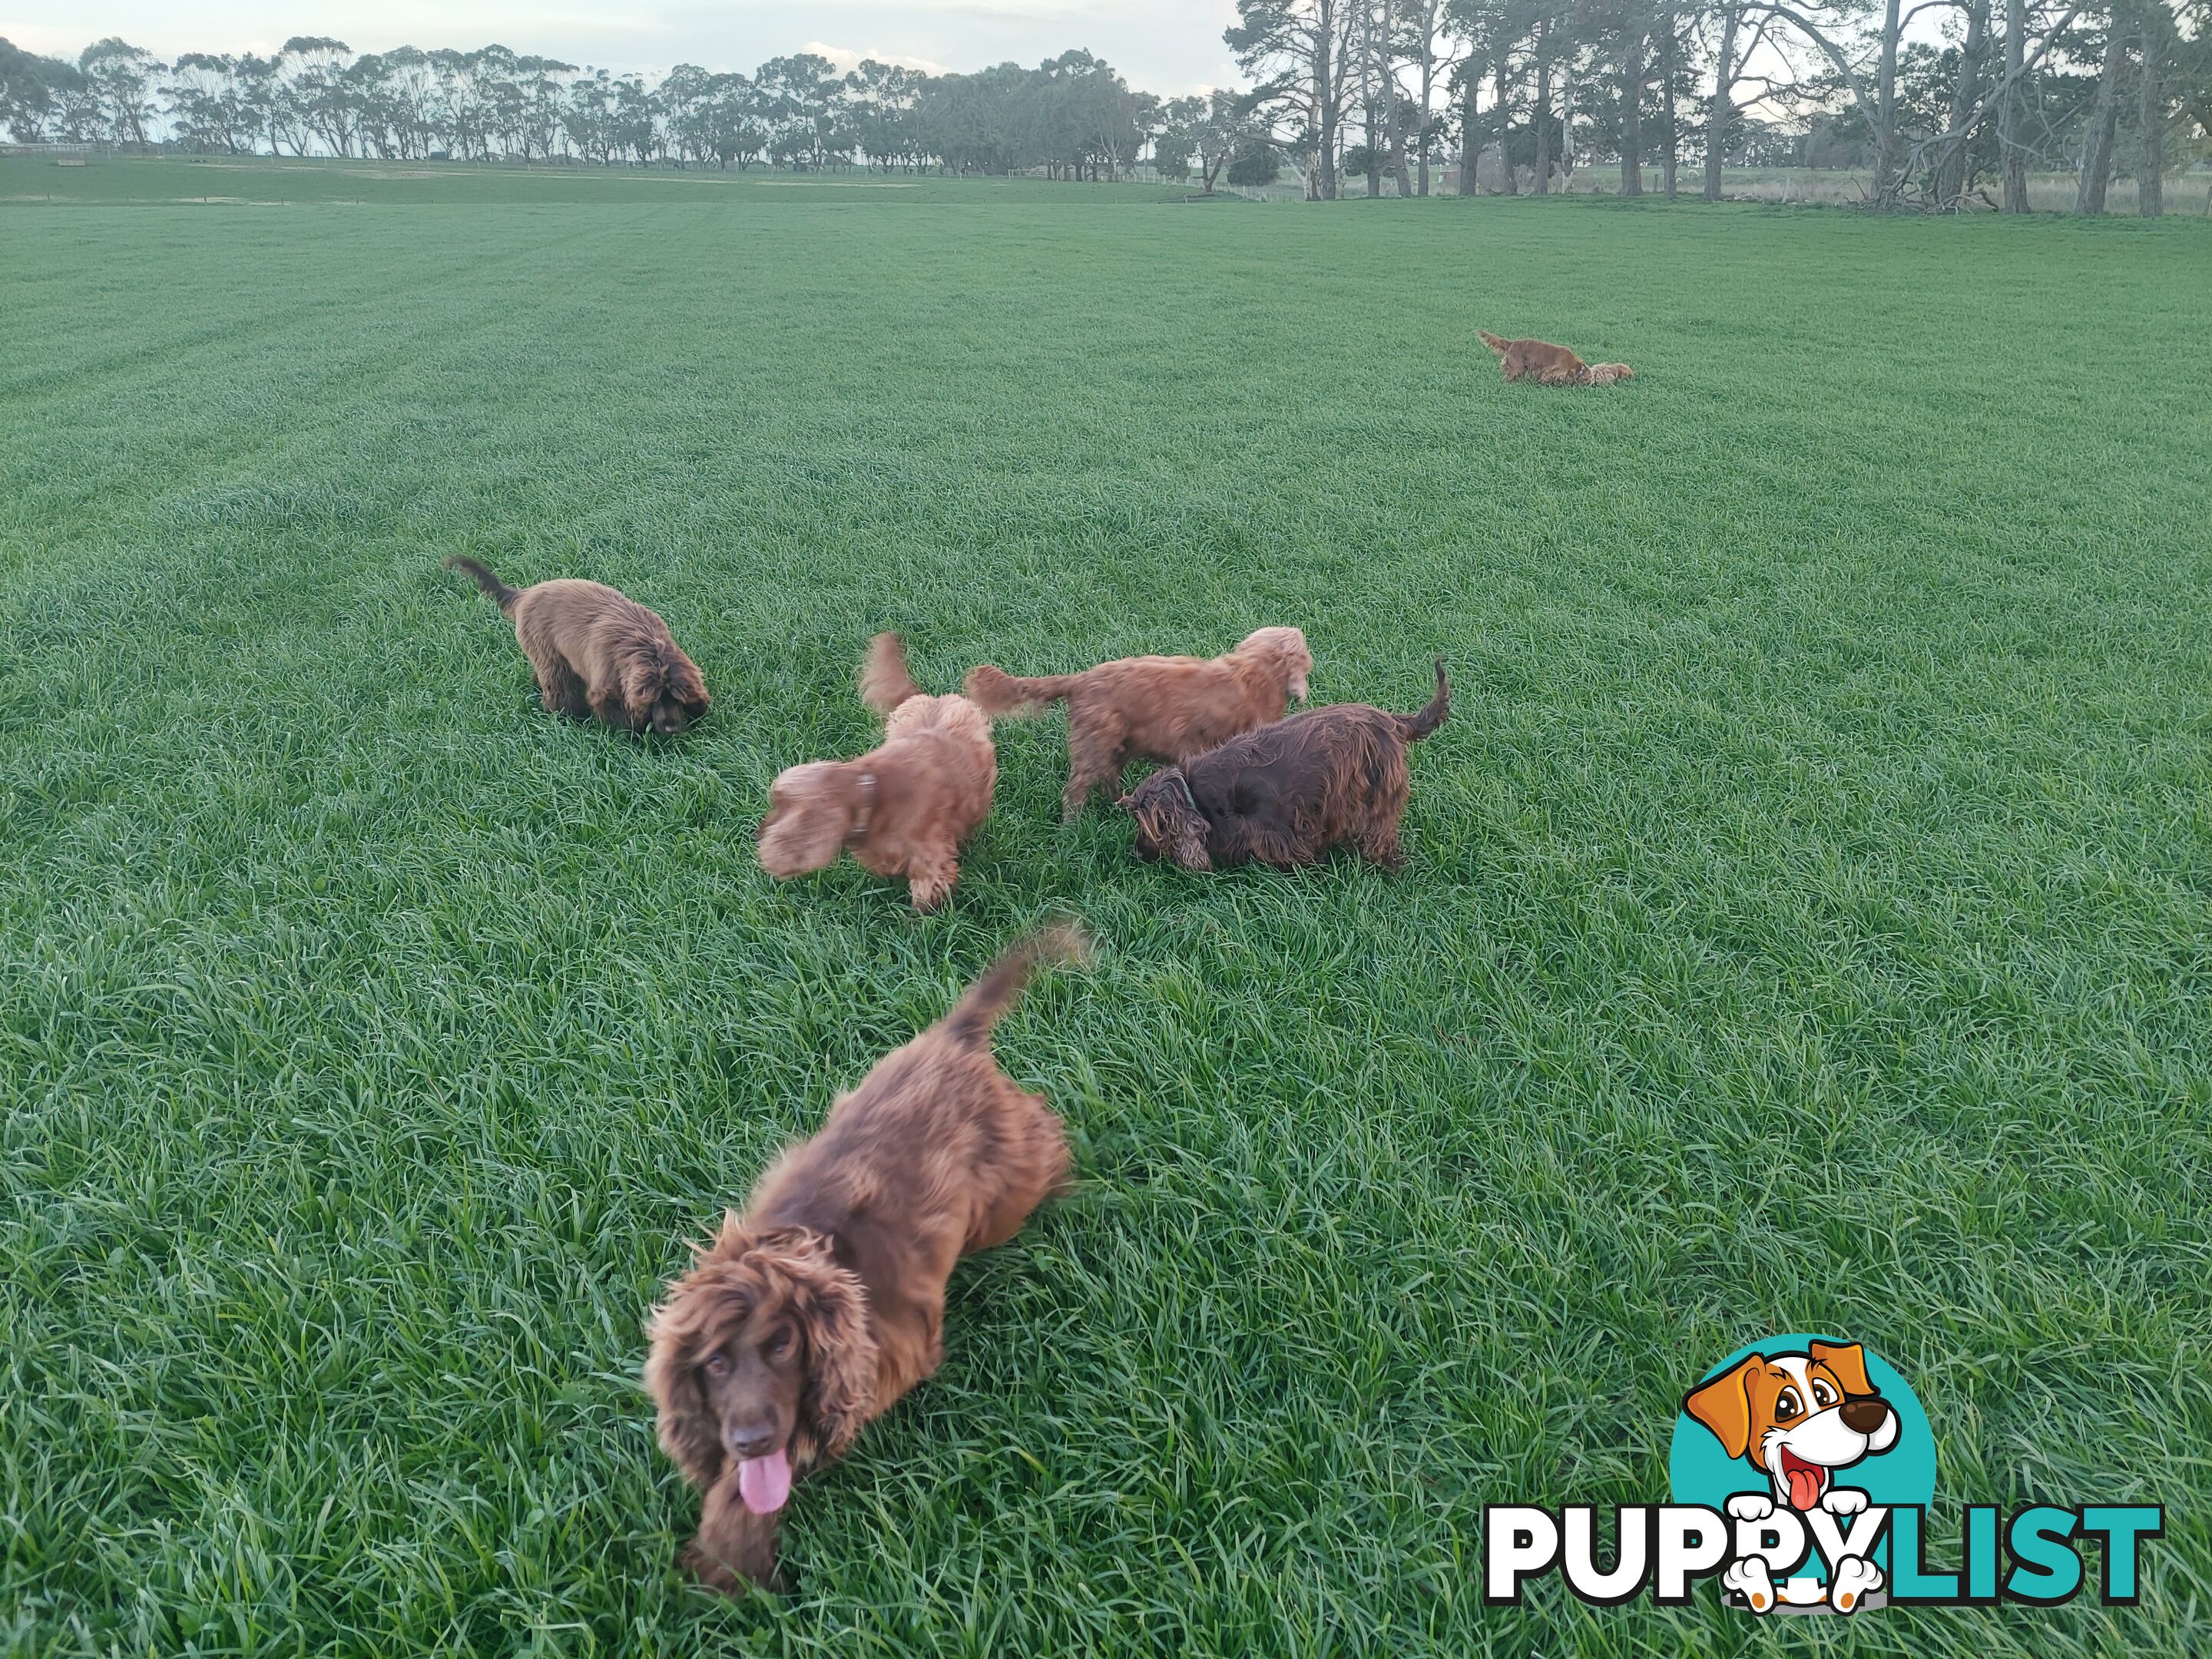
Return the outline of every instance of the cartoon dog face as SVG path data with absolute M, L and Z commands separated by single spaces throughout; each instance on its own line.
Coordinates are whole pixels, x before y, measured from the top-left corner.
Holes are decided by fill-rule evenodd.
M 1837 1345 L 1814 1340 L 1805 1352 L 1748 1355 L 1734 1367 L 1696 1388 L 1684 1399 L 1684 1412 L 1711 1430 L 1732 1457 L 1747 1462 L 1771 1478 L 1776 1499 L 1802 1512 L 1818 1506 L 1833 1485 L 1833 1473 L 1894 1445 L 1900 1428 L 1897 1413 L 1871 1383 L 1860 1344 Z

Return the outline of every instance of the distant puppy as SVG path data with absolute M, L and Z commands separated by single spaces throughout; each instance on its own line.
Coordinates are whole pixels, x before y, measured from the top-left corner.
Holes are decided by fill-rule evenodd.
M 1503 376 L 1507 382 L 1525 379 L 1540 386 L 1602 385 L 1632 378 L 1632 370 L 1622 364 L 1588 365 L 1568 348 L 1534 339 L 1506 340 L 1484 331 L 1478 331 L 1480 339 L 1500 356 Z
M 1137 819 L 1136 852 L 1148 860 L 1167 856 L 1186 869 L 1201 872 L 1256 860 L 1282 868 L 1311 864 L 1333 845 L 1351 844 L 1365 859 L 1392 871 L 1403 863 L 1398 830 L 1410 794 L 1406 746 L 1435 732 L 1447 716 L 1449 694 L 1443 661 L 1437 659 L 1435 696 L 1419 713 L 1405 716 L 1360 703 L 1322 707 L 1238 737 L 1190 760 L 1158 771 L 1118 803 Z
M 878 1062 L 858 1089 L 837 1100 L 816 1137 L 789 1149 L 755 1186 L 745 1215 L 726 1214 L 720 1233 L 651 1318 L 644 1381 L 658 1407 L 659 1443 L 702 1496 L 700 1530 L 686 1559 L 708 1585 L 730 1592 L 743 1580 L 769 1583 L 775 1564 L 777 1519 L 795 1478 L 847 1449 L 862 1428 L 939 1367 L 946 1284 L 957 1259 L 1008 1240 L 1043 1199 L 1064 1184 L 1070 1163 L 1062 1126 L 1043 1097 L 1020 1091 L 994 1064 L 989 1035 L 1038 962 L 1079 958 L 1084 943 L 1073 927 L 1060 927 L 1018 945 L 975 982 L 941 1021 Z
M 758 832 L 757 860 L 780 880 L 826 868 L 845 850 L 878 877 L 906 877 L 915 909 L 931 910 L 950 893 L 958 878 L 957 848 L 991 810 L 996 769 L 988 716 L 965 696 L 924 696 L 910 679 L 898 635 L 885 632 L 872 640 L 860 680 L 863 702 L 887 717 L 882 745 L 854 761 L 808 763 L 785 769 L 771 787 L 769 808 Z
M 1268 627 L 1255 631 L 1229 653 L 1211 660 L 1183 656 L 1147 656 L 1110 661 L 1073 675 L 1018 679 L 988 664 L 972 670 L 964 683 L 967 695 L 992 715 L 1004 714 L 1032 705 L 1066 698 L 1069 706 L 1070 775 L 1063 793 L 1064 815 L 1070 821 L 1079 816 L 1091 792 L 1101 784 L 1118 788 L 1123 770 L 1133 759 L 1177 761 L 1283 715 L 1292 699 L 1305 700 L 1313 663 L 1302 631 L 1294 627 Z
M 673 735 L 705 714 L 710 701 L 700 671 L 675 642 L 661 617 L 612 587 L 587 580 L 559 578 L 520 590 L 508 587 L 486 567 L 472 559 L 457 556 L 445 560 L 446 568 L 465 572 L 514 621 L 519 643 L 533 666 L 544 708 L 578 720 L 595 717 L 617 730 Z

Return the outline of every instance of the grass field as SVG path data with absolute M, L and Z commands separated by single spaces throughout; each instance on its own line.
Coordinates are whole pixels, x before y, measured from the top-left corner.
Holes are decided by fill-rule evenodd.
M 1923 220 L 1574 200 L 1194 208 L 1141 191 L 940 182 L 906 190 L 495 174 L 355 179 L 270 167 L 215 194 L 320 206 L 44 205 L 50 165 L 0 164 L 0 1648 L 11 1654 L 908 1653 L 2172 1655 L 2212 1649 L 2212 226 Z M 709 1603 L 673 1567 L 696 1505 L 656 1449 L 637 1375 L 642 1312 L 725 1201 L 1024 927 L 1066 909 L 1089 919 L 1098 963 L 1042 981 L 998 1046 L 1073 1126 L 1082 1186 L 956 1279 L 944 1371 L 793 1499 L 788 1597 Z M 871 741 L 851 676 L 871 630 L 902 628 L 933 690 L 981 659 L 1039 672 L 1140 649 L 1218 650 L 1259 623 L 1296 621 L 1314 643 L 1316 698 L 1418 705 L 1439 651 L 1456 675 L 1452 722 L 1414 754 L 1408 868 L 1195 878 L 1133 862 L 1117 814 L 1060 826 L 1060 722 L 1002 726 L 999 803 L 941 915 L 852 867 L 779 887 L 753 864 L 750 834 L 776 769 Z M 1697 1607 L 1482 1608 L 1474 1547 L 1484 1502 L 1658 1502 L 1679 1395 L 1735 1344 L 1792 1328 L 1849 1333 L 1899 1365 L 1936 1423 L 1945 1528 L 1964 1502 L 2161 1501 L 2142 1607 L 1905 1612 L 1779 1628 Z M 462 551 L 518 580 L 589 573 L 654 604 L 708 672 L 718 704 L 697 732 L 654 748 L 544 718 L 502 619 L 438 561 Z M 1474 326 L 1557 337 L 1638 372 L 1613 392 L 1549 396 L 1499 385 Z M 67 189 L 118 203 L 187 194 L 157 163 L 84 169 Z

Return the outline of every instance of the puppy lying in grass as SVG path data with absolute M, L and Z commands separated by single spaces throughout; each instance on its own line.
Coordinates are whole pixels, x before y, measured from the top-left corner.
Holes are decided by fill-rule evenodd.
M 872 640 L 860 680 L 863 702 L 886 717 L 883 744 L 854 761 L 809 763 L 787 769 L 772 784 L 769 810 L 758 832 L 757 860 L 770 875 L 782 880 L 828 867 L 846 849 L 872 874 L 908 878 L 914 908 L 927 912 L 946 898 L 958 878 L 957 848 L 989 813 L 995 781 L 995 756 L 988 714 L 964 696 L 924 696 L 909 678 L 899 635 L 886 632 Z
M 1296 628 L 1271 627 L 1258 629 L 1227 653 L 1211 660 L 1183 656 L 1147 656 L 1111 661 L 1073 675 L 1019 678 L 987 664 L 971 671 L 963 687 L 969 697 L 993 716 L 1064 698 L 1069 704 L 1070 775 L 1063 793 L 1064 816 L 1071 821 L 1079 816 L 1092 790 L 1103 784 L 1118 789 L 1123 770 L 1133 759 L 1178 761 L 1244 731 L 1282 717 L 1292 699 L 1305 700 L 1313 665 L 1303 633 Z
M 818 1134 L 786 1152 L 756 1185 L 744 1216 L 732 1213 L 651 1319 L 644 1381 L 657 1405 L 659 1443 L 702 1498 L 700 1528 L 686 1560 L 708 1586 L 730 1592 L 743 1580 L 768 1583 L 775 1570 L 777 1519 L 796 1478 L 847 1449 L 862 1428 L 939 1368 L 946 1285 L 957 1260 L 1010 1239 L 1041 1201 L 1064 1184 L 1070 1164 L 1062 1124 L 1043 1097 L 1021 1091 L 996 1066 L 988 1040 L 1039 962 L 1079 960 L 1085 951 L 1079 931 L 1060 926 L 1018 945 L 975 982 L 942 1020 L 878 1062 L 858 1089 L 837 1100 Z
M 1207 871 L 1256 860 L 1283 868 L 1311 864 L 1332 846 L 1351 844 L 1364 858 L 1389 870 L 1401 867 L 1399 826 L 1410 794 L 1407 745 L 1432 733 L 1447 718 L 1449 692 L 1443 660 L 1437 659 L 1436 694 L 1422 711 L 1408 716 L 1358 703 L 1322 707 L 1236 738 L 1198 757 L 1155 773 L 1118 803 L 1137 819 L 1135 851 L 1146 860 L 1167 857 L 1189 871 Z
M 1588 365 L 1568 348 L 1534 339 L 1506 340 L 1484 331 L 1477 331 L 1481 340 L 1500 357 L 1503 377 L 1508 382 L 1525 379 L 1542 386 L 1585 386 L 1607 385 L 1633 378 L 1632 370 L 1625 363 Z
M 466 573 L 514 620 L 519 643 L 533 667 L 545 708 L 579 720 L 594 717 L 615 729 L 673 735 L 705 714 L 710 702 L 702 676 L 657 613 L 610 586 L 587 580 L 557 578 L 519 591 L 507 586 L 485 566 L 469 557 L 447 558 L 445 567 Z

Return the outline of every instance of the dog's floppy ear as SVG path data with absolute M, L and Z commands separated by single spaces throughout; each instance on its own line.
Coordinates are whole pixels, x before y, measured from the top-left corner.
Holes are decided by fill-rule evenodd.
M 1832 1344 L 1815 1340 L 1808 1344 L 1809 1357 L 1815 1361 L 1827 1365 L 1843 1383 L 1846 1394 L 1852 1395 L 1871 1395 L 1878 1392 L 1872 1383 L 1866 1368 L 1863 1344 Z
M 825 868 L 836 860 L 851 834 L 859 808 L 860 787 L 856 776 L 844 763 L 817 762 L 788 768 L 772 784 L 769 809 L 758 830 L 757 854 L 761 866 L 772 876 L 782 879 Z
M 1169 827 L 1171 832 L 1168 842 L 1170 856 L 1180 867 L 1191 872 L 1210 872 L 1213 867 L 1206 845 L 1206 824 L 1195 812 L 1182 810 L 1176 811 Z
M 659 1443 L 690 1482 L 703 1492 L 724 1473 L 725 1455 L 720 1428 L 692 1372 L 696 1349 L 719 1304 L 733 1294 L 733 1286 L 716 1281 L 712 1267 L 689 1274 L 648 1320 L 649 1353 L 643 1370 L 643 1384 L 656 1404 Z
M 1709 1430 L 1719 1439 L 1731 1460 L 1742 1457 L 1751 1443 L 1751 1414 L 1748 1386 L 1750 1377 L 1765 1364 L 1764 1356 L 1753 1352 L 1725 1372 L 1699 1385 L 1685 1397 L 1682 1410 Z

